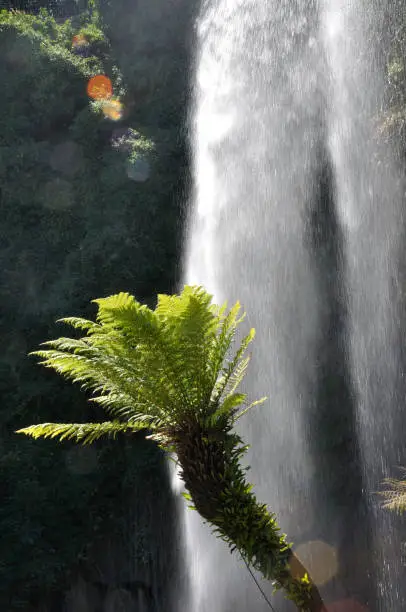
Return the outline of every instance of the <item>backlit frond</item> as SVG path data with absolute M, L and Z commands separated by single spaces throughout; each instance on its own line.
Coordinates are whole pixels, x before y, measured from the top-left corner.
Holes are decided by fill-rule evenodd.
M 93 333 L 100 330 L 101 326 L 94 322 L 78 317 L 66 317 L 57 320 L 57 322 L 61 322 L 83 331 L 87 331 L 89 333 Z
M 379 495 L 384 498 L 382 505 L 382 507 L 399 513 L 402 513 L 406 511 L 406 479 L 386 478 L 383 482 L 387 489 L 378 492 Z M 402 471 L 406 472 L 403 468 Z
M 220 307 L 212 303 L 212 296 L 202 287 L 186 285 L 179 295 L 159 295 L 155 311 L 141 304 L 127 292 L 95 300 L 98 308 L 95 322 L 76 317 L 68 317 L 60 320 L 71 327 L 86 332 L 82 338 L 63 337 L 45 342 L 40 350 L 32 353 L 42 359 L 41 363 L 92 392 L 91 400 L 97 403 L 114 419 L 139 420 L 143 417 L 153 423 L 172 428 L 192 418 L 204 423 L 224 418 L 231 423 L 244 411 L 246 395 L 235 392 L 247 370 L 250 357 L 244 357 L 245 350 L 254 337 L 253 328 L 243 340 L 233 357 L 231 351 L 237 328 L 244 316 L 239 317 L 241 308 L 238 302 L 227 312 L 226 304 Z
M 33 425 L 19 430 L 15 433 L 22 433 L 35 439 L 42 438 L 59 438 L 60 441 L 65 440 L 71 440 L 84 445 L 89 444 L 105 436 L 109 436 L 114 438 L 120 433 L 132 433 L 148 427 L 144 424 L 127 422 L 123 423 L 116 421 L 110 421 L 112 422 L 76 424 L 70 423 L 66 424 L 56 423 L 45 423 L 37 425 Z
M 233 393 L 241 382 L 245 374 L 249 361 L 249 357 L 243 359 L 244 354 L 249 344 L 255 338 L 255 329 L 252 328 L 248 334 L 243 339 L 234 357 L 225 364 L 222 370 L 221 375 L 218 379 L 214 387 L 211 399 L 213 403 L 217 404 L 223 396 L 227 396 L 228 393 Z

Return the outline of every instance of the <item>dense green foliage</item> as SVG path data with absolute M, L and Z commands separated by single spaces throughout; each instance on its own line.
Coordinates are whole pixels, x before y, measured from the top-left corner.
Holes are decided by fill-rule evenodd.
M 69 17 L 80 13 L 87 9 L 89 5 L 94 4 L 94 0 L 0 0 L 0 8 L 11 10 L 17 10 L 27 12 L 33 14 L 38 14 L 41 9 L 46 9 L 51 14 L 56 17 Z
M 44 359 L 41 363 L 93 392 L 92 401 L 100 405 L 113 418 L 118 432 L 132 430 L 148 429 L 154 432 L 151 437 L 160 443 L 165 450 L 176 450 L 170 446 L 171 431 L 175 432 L 185 422 L 193 421 L 215 430 L 225 422 L 233 423 L 258 401 L 241 410 L 248 396 L 236 392 L 249 363 L 249 357 L 244 358 L 245 351 L 254 336 L 254 329 L 250 330 L 233 358 L 228 355 L 238 324 L 243 320 L 237 318 L 240 307 L 238 303 L 226 314 L 226 305 L 219 307 L 211 304 L 212 296 L 208 295 L 203 288 L 186 286 L 179 296 L 158 295 L 155 311 L 141 304 L 131 295 L 123 293 L 95 300 L 98 310 L 96 322 L 77 317 L 65 318 L 61 321 L 87 334 L 79 339 L 65 337 L 45 342 L 47 348 L 32 353 Z M 114 427 L 95 425 L 96 438 L 79 425 L 69 430 L 53 430 L 45 425 L 34 426 L 20 431 L 34 437 L 50 435 L 89 443 L 103 434 L 114 434 Z
M 239 461 L 246 449 L 240 437 L 233 432 L 234 423 L 253 406 L 265 400 L 258 400 L 245 407 L 248 395 L 236 391 L 246 372 L 250 357 L 243 356 L 255 335 L 252 328 L 233 355 L 231 350 L 237 327 L 245 317 L 237 318 L 240 308 L 239 302 L 227 314 L 226 304 L 221 307 L 211 304 L 212 297 L 201 287 L 185 287 L 179 296 L 159 295 L 155 311 L 142 305 L 125 292 L 95 301 L 99 307 L 96 322 L 76 317 L 61 320 L 86 334 L 78 339 L 63 337 L 43 343 L 47 348 L 33 353 L 43 359 L 42 364 L 92 391 L 92 401 L 102 406 L 112 420 L 104 423 L 74 423 L 33 425 L 17 431 L 35 438 L 47 437 L 73 440 L 87 444 L 103 437 L 149 429 L 151 439 L 157 441 L 164 450 L 175 453 L 182 469 L 182 476 L 195 508 L 214 527 L 217 534 L 279 588 L 285 587 L 288 596 L 301 611 L 322 610 L 320 598 L 316 600 L 306 573 L 300 577 L 293 576 L 289 566 L 292 552 L 273 515 L 264 504 L 258 504 Z
M 144 448 L 134 455 L 132 448 L 102 444 L 86 468 L 86 461 L 72 449 L 60 449 L 47 442 L 34 445 L 27 440 L 22 445 L 11 432 L 28 420 L 46 416 L 51 421 L 61 409 L 72 418 L 98 420 L 102 414 L 51 377 L 40 376 L 25 354 L 54 329 L 52 322 L 63 310 L 87 315 L 89 299 L 127 286 L 141 299 L 151 304 L 157 291 L 169 289 L 177 283 L 180 206 L 185 165 L 181 114 L 162 110 L 160 119 L 148 113 L 147 100 L 130 109 L 125 102 L 127 90 L 110 41 L 106 37 L 97 12 L 93 10 L 58 23 L 45 12 L 34 15 L 0 12 L 1 80 L 6 83 L 0 103 L 0 203 L 2 218 L 0 230 L 0 297 L 1 301 L 0 334 L 5 348 L 0 359 L 0 385 L 2 397 L 0 479 L 3 502 L 0 509 L 0 529 L 2 537 L 0 608 L 11 612 L 48 599 L 53 591 L 63 593 L 75 568 L 87 561 L 92 566 L 91 550 L 98 541 L 121 534 L 138 466 L 148 457 L 153 482 L 161 482 L 161 500 L 170 516 L 170 492 L 160 454 Z M 104 117 L 100 103 L 89 101 L 86 91 L 88 78 L 103 72 L 113 81 L 114 93 L 124 104 L 123 118 L 115 123 Z M 152 549 L 154 525 L 148 525 L 148 517 L 143 515 L 144 524 L 138 527 L 150 534 L 143 545 L 147 556 Z M 145 481 L 141 492 L 146 508 L 155 489 Z M 74 35 L 82 35 L 88 43 L 83 53 L 72 45 Z M 164 87 L 168 102 L 177 100 L 178 85 Z M 141 176 L 138 165 L 140 160 L 148 166 L 149 176 Z M 169 542 L 175 527 L 168 522 L 166 536 Z M 162 577 L 162 588 L 172 575 Z

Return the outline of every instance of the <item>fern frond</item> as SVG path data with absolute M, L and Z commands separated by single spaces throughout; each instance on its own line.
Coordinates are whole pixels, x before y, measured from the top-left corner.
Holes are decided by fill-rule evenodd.
M 235 355 L 222 370 L 221 376 L 219 377 L 213 390 L 211 401 L 215 404 L 217 404 L 223 395 L 234 392 L 237 387 L 241 382 L 245 374 L 250 358 L 243 359 L 243 356 L 249 344 L 255 338 L 255 330 L 253 327 L 243 339 Z
M 116 341 L 116 346 L 120 346 L 135 359 L 141 359 L 143 370 L 149 372 L 148 379 L 157 375 L 154 382 L 156 395 L 165 392 L 165 401 L 175 413 L 178 406 L 183 405 L 186 409 L 189 405 L 187 386 L 187 377 L 188 371 L 185 367 L 184 356 L 181 366 L 176 362 L 165 330 L 155 312 L 140 304 L 133 298 L 127 294 L 117 294 L 119 295 L 94 301 L 99 305 L 98 321 L 108 330 L 113 330 L 119 334 L 119 345 Z
M 238 323 L 243 320 L 244 316 L 237 322 L 237 316 L 240 309 L 240 303 L 237 302 L 230 310 L 227 315 L 224 315 L 225 309 L 224 307 L 219 316 L 219 321 L 218 334 L 216 340 L 213 344 L 212 350 L 211 361 L 213 368 L 213 373 L 218 374 L 225 358 L 231 346 L 235 336 Z
M 386 509 L 400 513 L 404 513 L 406 510 L 406 479 L 385 478 L 383 482 L 384 485 L 389 487 L 385 490 L 377 492 L 384 500 L 382 507 Z M 405 472 L 404 467 L 401 471 Z
M 234 417 L 234 421 L 238 420 L 240 418 L 246 414 L 250 409 L 265 402 L 268 398 L 269 397 L 265 396 L 255 401 L 254 401 L 247 406 L 246 408 L 241 411 L 236 412 Z
M 228 378 L 226 377 L 224 382 L 224 386 L 222 391 L 222 395 L 228 395 L 233 393 L 242 381 L 246 373 L 251 358 L 250 355 L 238 362 L 239 357 L 236 355 L 237 359 L 233 361 L 235 363 L 230 364 L 231 374 Z
M 386 491 L 384 495 L 385 500 L 382 504 L 382 508 L 397 512 L 401 514 L 406 511 L 406 492 L 401 493 L 395 492 Z M 383 494 L 383 492 L 380 493 Z
M 76 339 L 65 337 L 60 337 L 59 339 L 46 341 L 40 344 L 41 346 L 50 347 L 48 348 L 65 352 L 70 351 L 77 352 L 89 349 L 89 342 L 88 338 Z M 34 352 L 33 355 L 38 354 Z
M 117 421 L 109 421 L 101 423 L 86 423 L 78 424 L 70 423 L 66 424 L 56 423 L 46 423 L 30 426 L 16 431 L 16 433 L 22 433 L 35 439 L 42 438 L 59 438 L 60 441 L 65 440 L 73 440 L 78 443 L 82 443 L 83 445 L 90 444 L 104 436 L 110 436 L 114 438 L 120 433 L 131 433 L 148 428 L 145 424 L 130 422 L 124 423 Z
M 121 291 L 120 293 L 110 296 L 93 300 L 92 303 L 98 304 L 98 313 L 96 318 L 98 323 L 106 327 L 112 326 L 113 328 L 116 327 L 117 319 L 117 315 L 136 309 L 140 304 L 136 301 L 134 297 L 129 294 Z
M 215 411 L 209 418 L 209 423 L 211 426 L 215 426 L 216 422 L 220 419 L 225 416 L 232 417 L 235 412 L 237 407 L 244 403 L 247 396 L 243 393 L 235 393 L 227 396 L 223 402 L 219 406 Z
M 57 320 L 58 324 L 60 322 L 69 325 L 74 328 L 84 331 L 88 333 L 93 333 L 97 331 L 100 331 L 101 327 L 100 325 L 92 321 L 83 318 L 77 317 L 66 317 Z
M 142 363 L 137 365 L 136 356 L 129 354 L 120 337 L 110 335 L 96 334 L 86 342 L 73 340 L 69 343 L 64 338 L 53 341 L 49 344 L 60 350 L 39 351 L 32 353 L 43 358 L 41 364 L 56 371 L 76 383 L 80 383 L 83 389 L 88 389 L 98 392 L 102 391 L 105 398 L 104 407 L 113 416 L 131 416 L 134 407 L 144 405 L 150 412 L 156 403 L 157 398 L 161 398 L 161 417 L 165 411 L 162 406 L 171 407 L 174 403 L 169 396 L 165 385 L 159 386 L 151 371 L 149 376 L 143 375 L 147 367 Z M 90 341 L 94 346 L 89 346 Z
M 173 296 L 159 295 L 156 309 L 156 313 L 162 323 L 165 337 L 170 348 L 171 358 L 178 372 L 185 371 L 185 355 L 188 355 L 187 372 L 188 401 L 192 410 L 197 410 L 207 404 L 213 386 L 210 365 L 210 351 L 212 343 L 216 337 L 218 321 L 211 306 L 211 297 L 203 288 L 186 286 L 180 296 Z
M 30 354 L 41 357 L 41 364 L 56 371 L 92 393 L 91 401 L 98 403 L 113 419 L 134 419 L 139 423 L 141 418 L 162 428 L 173 428 L 191 418 L 204 423 L 209 419 L 234 422 L 238 414 L 244 414 L 245 394 L 235 392 L 247 370 L 250 357 L 244 358 L 244 352 L 254 336 L 254 329 L 250 330 L 233 357 L 227 358 L 234 340 L 237 327 L 245 315 L 239 316 L 241 308 L 238 302 L 227 312 L 227 303 L 220 306 L 212 304 L 212 296 L 199 286 L 185 286 L 181 294 L 173 296 L 159 295 L 155 311 L 141 304 L 131 294 L 123 293 L 94 300 L 98 307 L 95 323 L 76 317 L 69 317 L 59 320 L 77 329 L 85 331 L 85 335 L 78 339 L 63 337 L 45 342 L 42 349 Z

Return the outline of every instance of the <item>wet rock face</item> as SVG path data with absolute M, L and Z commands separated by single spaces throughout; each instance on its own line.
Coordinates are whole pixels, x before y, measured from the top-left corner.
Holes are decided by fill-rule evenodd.
M 124 587 L 117 587 L 113 585 L 107 585 L 100 583 L 87 583 L 82 580 L 78 580 L 71 588 L 66 595 L 65 600 L 65 608 L 66 612 L 147 612 L 151 609 L 142 589 L 131 590 Z

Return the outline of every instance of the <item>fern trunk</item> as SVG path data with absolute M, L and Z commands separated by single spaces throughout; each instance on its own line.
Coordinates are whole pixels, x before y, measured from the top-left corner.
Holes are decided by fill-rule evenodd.
M 214 531 L 233 549 L 237 549 L 248 562 L 266 578 L 274 582 L 274 586 L 285 590 L 287 598 L 293 601 L 301 612 L 324 612 L 325 608 L 317 588 L 281 533 L 273 515 L 268 512 L 266 505 L 259 504 L 251 491 L 251 486 L 246 482 L 244 472 L 240 464 L 240 457 L 246 450 L 240 438 L 229 429 L 212 431 L 203 428 L 197 421 L 184 426 L 175 433 L 171 432 L 182 473 L 182 477 L 190 498 L 199 514 L 214 527 Z

